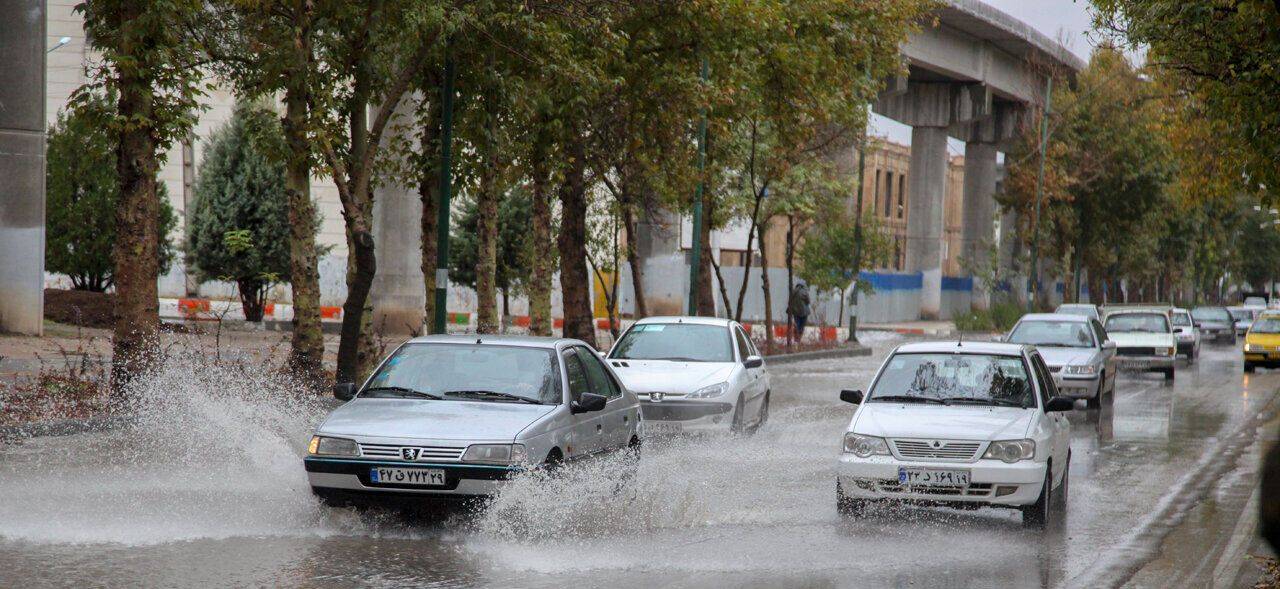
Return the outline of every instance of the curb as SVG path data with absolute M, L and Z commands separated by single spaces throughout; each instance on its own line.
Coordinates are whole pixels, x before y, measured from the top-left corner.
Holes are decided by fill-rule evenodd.
M 67 419 L 0 426 L 0 441 L 8 441 L 39 437 L 50 437 L 65 436 L 89 432 L 106 431 L 125 425 L 131 420 L 131 416 L 107 416 L 81 419 Z
M 893 327 L 880 327 L 872 325 L 858 325 L 858 331 L 867 331 L 890 332 L 905 335 L 920 335 L 944 337 L 956 335 L 957 331 L 950 328 L 915 328 Z
M 811 360 L 850 357 L 863 357 L 872 355 L 872 348 L 859 345 L 830 349 L 765 356 L 766 362 L 770 364 L 784 364 Z

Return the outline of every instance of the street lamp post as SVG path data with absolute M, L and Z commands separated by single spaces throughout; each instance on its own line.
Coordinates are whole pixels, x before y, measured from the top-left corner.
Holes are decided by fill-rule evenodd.
M 850 295 L 851 305 L 847 342 L 858 343 L 856 332 L 858 319 L 859 287 L 858 289 L 859 273 L 861 265 L 863 244 L 861 220 L 865 187 L 864 179 L 865 171 L 865 153 L 867 146 L 867 140 L 866 131 L 864 126 L 861 143 L 859 149 L 857 183 L 857 194 L 854 215 L 855 247 L 854 252 L 853 287 Z
M 698 151 L 697 168 L 699 177 L 695 192 L 692 219 L 690 285 L 688 293 L 687 314 L 693 316 L 698 314 L 697 308 L 700 286 L 699 278 L 701 266 L 702 246 L 701 234 L 703 221 L 704 173 L 706 153 L 707 113 L 705 107 L 702 111 L 698 131 Z M 704 83 L 709 79 L 709 64 L 707 58 L 703 57 L 701 67 L 701 78 Z
M 442 117 L 441 132 L 441 156 L 439 178 L 439 199 L 437 215 L 437 257 L 435 283 L 435 299 L 432 332 L 436 334 L 447 334 L 446 313 L 448 283 L 450 203 L 451 197 L 451 149 L 453 114 L 454 82 L 455 73 L 452 58 L 446 52 L 441 98 Z
M 1039 265 L 1038 254 L 1039 229 L 1043 191 L 1048 133 L 1048 118 L 1051 108 L 1051 101 L 1053 82 L 1052 75 L 1046 77 L 1046 90 L 1045 101 L 1041 123 L 1040 152 L 1039 167 L 1037 183 L 1034 219 L 1032 227 L 1031 261 L 1028 282 L 1028 289 L 1027 312 L 1032 312 L 1038 292 Z

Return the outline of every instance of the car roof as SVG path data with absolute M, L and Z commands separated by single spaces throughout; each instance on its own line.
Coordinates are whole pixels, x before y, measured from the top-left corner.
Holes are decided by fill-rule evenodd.
M 967 341 L 951 340 L 947 341 L 919 342 L 903 344 L 896 348 L 895 353 L 973 353 L 1014 356 L 1022 354 L 1030 345 L 984 341 Z
M 1030 313 L 1023 316 L 1019 321 L 1050 321 L 1073 322 L 1085 323 L 1091 320 L 1091 317 L 1077 314 L 1055 313 Z
M 1164 314 L 1171 312 L 1172 308 L 1168 307 L 1161 307 L 1151 306 L 1149 307 L 1137 306 L 1127 307 L 1110 308 L 1106 310 L 1106 315 L 1114 315 L 1130 313 L 1147 313 Z
M 1058 305 L 1057 309 L 1068 308 L 1089 308 L 1096 309 L 1097 305 L 1089 303 L 1066 303 Z
M 415 337 L 406 342 L 412 344 L 431 343 L 483 345 L 498 345 L 553 349 L 563 344 L 586 344 L 580 340 L 569 338 L 546 337 L 518 335 L 474 334 L 442 334 Z
M 1189 313 L 1189 310 L 1185 308 L 1178 308 L 1176 307 L 1171 310 L 1176 313 Z
M 638 320 L 635 324 L 656 324 L 685 323 L 705 325 L 729 326 L 733 321 L 727 318 L 696 316 L 653 316 Z

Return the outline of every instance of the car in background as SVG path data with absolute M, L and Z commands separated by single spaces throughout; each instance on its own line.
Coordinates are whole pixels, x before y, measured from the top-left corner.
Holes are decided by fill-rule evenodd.
M 1254 372 L 1256 367 L 1275 368 L 1280 366 L 1280 311 L 1263 311 L 1255 320 L 1246 334 L 1243 352 L 1245 372 Z
M 1211 338 L 1216 342 L 1225 342 L 1235 345 L 1237 338 L 1234 325 L 1234 319 L 1225 307 L 1215 306 L 1197 306 L 1191 310 L 1192 318 L 1203 338 Z
M 352 383 L 336 384 L 333 393 L 346 403 L 331 412 L 314 432 L 304 464 L 313 492 L 324 502 L 344 504 L 428 498 L 466 498 L 493 495 L 514 475 L 532 467 L 557 465 L 610 452 L 626 451 L 637 459 L 643 426 L 639 403 L 592 348 L 577 339 L 502 336 L 440 336 L 417 337 L 393 350 L 359 389 Z
M 1256 316 L 1259 310 L 1255 308 L 1239 306 L 1235 307 L 1228 307 L 1227 310 L 1232 316 L 1234 326 L 1237 337 L 1243 337 L 1250 327 Z
M 1079 315 L 1089 317 L 1096 320 L 1100 320 L 1100 314 L 1097 306 L 1092 304 L 1082 303 L 1068 303 L 1059 305 L 1054 312 L 1060 314 Z
M 974 508 L 984 505 L 1020 509 L 1024 526 L 1041 529 L 1066 510 L 1070 458 L 1070 423 L 1064 414 L 1075 406 L 1071 399 L 1058 396 L 1051 374 L 1039 351 L 1031 346 L 1006 343 L 948 341 L 899 345 L 884 361 L 865 394 L 857 390 L 840 391 L 840 399 L 858 406 L 844 433 L 837 468 L 836 495 L 838 511 L 847 516 L 858 516 L 870 505 L 883 502 L 919 503 Z
M 1105 308 L 1103 325 L 1109 338 L 1116 342 L 1118 368 L 1163 373 L 1166 380 L 1175 379 L 1177 345 L 1170 316 L 1172 308 L 1165 306 L 1110 306 Z
M 1174 308 L 1170 315 L 1175 332 L 1177 343 L 1177 354 L 1185 356 L 1189 362 L 1194 362 L 1198 357 L 1201 344 L 1201 333 L 1188 309 Z
M 1114 395 L 1116 372 L 1115 366 L 1116 344 L 1108 339 L 1100 321 L 1086 316 L 1055 313 L 1053 314 L 1025 314 L 1002 340 L 1010 343 L 1036 346 L 1053 376 L 1059 393 L 1069 397 L 1086 399 L 1089 408 L 1099 408 L 1105 395 Z
M 770 396 L 770 377 L 762 356 L 739 323 L 726 319 L 707 317 L 648 317 L 634 323 L 609 351 L 605 358 L 628 389 L 634 391 L 640 400 L 648 433 L 670 435 L 711 432 L 752 433 L 767 421 Z

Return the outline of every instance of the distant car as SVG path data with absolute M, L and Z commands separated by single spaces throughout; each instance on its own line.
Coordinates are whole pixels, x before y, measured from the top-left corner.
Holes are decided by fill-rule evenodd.
M 1235 345 L 1237 338 L 1234 325 L 1234 319 L 1225 307 L 1213 306 L 1198 306 L 1191 310 L 1191 315 L 1203 338 L 1211 338 L 1216 342 L 1225 342 Z
M 1176 367 L 1176 341 L 1170 318 L 1170 307 L 1147 306 L 1105 308 L 1104 328 L 1109 338 L 1116 342 L 1119 368 L 1163 373 L 1166 380 L 1174 380 Z
M 1241 307 L 1228 307 L 1227 310 L 1231 315 L 1234 323 L 1235 332 L 1238 337 L 1243 337 L 1251 325 L 1259 309 L 1248 307 Z
M 639 403 L 595 352 L 583 342 L 571 339 L 468 335 L 419 337 L 401 345 L 382 362 L 361 388 L 349 383 L 335 385 L 334 396 L 347 402 L 330 413 L 316 429 L 303 462 L 314 493 L 326 502 L 345 503 L 411 498 L 462 498 L 493 495 L 511 476 L 530 467 L 551 466 L 607 452 L 630 450 L 637 459 L 642 431 Z
M 1100 320 L 1100 314 L 1097 306 L 1092 304 L 1076 303 L 1059 305 L 1055 311 L 1058 314 L 1079 315 L 1089 317 L 1096 320 Z
M 1105 395 L 1114 395 L 1116 374 L 1115 364 L 1116 344 L 1107 339 L 1106 333 L 1099 321 L 1085 315 L 1051 314 L 1029 314 L 1022 317 L 1002 341 L 1036 346 L 1053 375 L 1060 394 L 1075 398 L 1085 398 L 1090 408 L 1099 408 Z
M 1266 309 L 1268 306 L 1267 298 L 1262 296 L 1248 296 L 1242 301 L 1242 306 L 1257 309 Z
M 629 390 L 634 391 L 640 400 L 647 432 L 666 435 L 722 431 L 752 433 L 767 421 L 770 396 L 770 377 L 762 356 L 739 323 L 725 319 L 706 317 L 649 317 L 634 323 L 610 350 L 605 358 Z
M 889 501 L 975 507 L 985 505 L 1019 509 L 1025 527 L 1040 528 L 1066 510 L 1070 458 L 1070 424 L 1064 413 L 1074 408 L 1072 399 L 1058 396 L 1052 377 L 1040 353 L 1032 346 L 1004 343 L 951 341 L 907 344 L 897 347 L 883 363 L 866 393 L 850 389 L 840 393 L 841 400 L 859 405 L 844 433 L 837 469 L 836 499 L 840 513 L 856 517 L 870 504 Z
M 1261 313 L 1251 326 L 1245 337 L 1245 342 L 1243 351 L 1245 372 L 1252 372 L 1259 366 L 1269 368 L 1280 367 L 1280 312 L 1274 311 L 1266 311 Z
M 1177 354 L 1185 356 L 1189 362 L 1194 362 L 1198 357 L 1201 344 L 1201 334 L 1190 312 L 1182 308 L 1174 308 L 1171 313 L 1171 319 L 1175 332 L 1175 337 L 1177 341 Z

